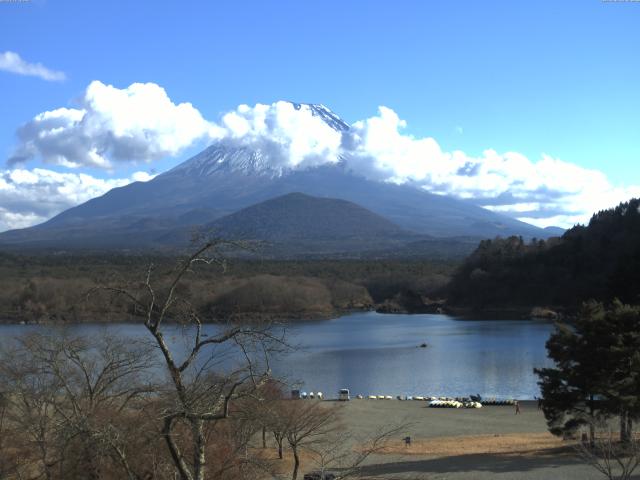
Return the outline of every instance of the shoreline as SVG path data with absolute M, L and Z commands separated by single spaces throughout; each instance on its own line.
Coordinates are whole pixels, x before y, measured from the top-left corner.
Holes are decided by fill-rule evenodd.
M 214 325 L 219 324 L 238 323 L 242 324 L 279 323 L 317 322 L 335 319 L 353 314 L 374 312 L 383 315 L 444 315 L 463 320 L 508 320 L 559 320 L 566 317 L 561 312 L 556 316 L 537 316 L 532 314 L 533 308 L 493 308 L 479 311 L 468 307 L 444 307 L 437 310 L 421 310 L 417 311 L 405 310 L 394 311 L 381 308 L 377 305 L 371 308 L 336 310 L 332 312 L 293 312 L 275 313 L 249 312 L 232 314 L 204 323 Z M 108 319 L 101 320 L 97 319 L 86 320 L 76 319 L 72 321 L 64 319 L 31 319 L 27 320 L 12 316 L 0 317 L 0 325 L 49 325 L 53 326 L 101 324 L 105 325 L 122 323 L 127 324 L 139 323 L 138 319 L 124 318 L 116 320 Z M 166 324 L 174 324 L 179 323 L 168 319 Z
M 274 332 L 288 332 L 291 348 L 272 359 L 274 372 L 289 381 L 293 388 L 324 392 L 327 398 L 335 397 L 340 388 L 349 388 L 353 399 L 357 394 L 393 396 L 466 397 L 480 393 L 484 399 L 532 399 L 540 394 L 532 368 L 547 365 L 544 343 L 553 326 L 547 322 L 531 321 L 497 322 L 469 322 L 441 315 L 384 315 L 373 312 L 351 313 L 336 320 L 299 322 L 287 325 L 273 324 Z M 99 336 L 104 332 L 127 338 L 147 338 L 148 333 L 139 321 L 119 322 L 7 325 L 0 328 L 5 339 L 34 332 L 48 333 L 65 332 L 72 335 Z M 512 372 L 511 361 L 523 348 L 520 342 L 533 352 L 517 361 L 522 365 Z M 213 336 L 230 325 L 206 324 L 202 333 Z M 167 338 L 175 338 L 175 332 L 189 333 L 178 324 L 166 323 Z M 484 367 L 483 359 L 489 358 L 483 352 L 495 344 L 497 359 L 491 356 Z M 178 341 L 175 346 L 181 353 L 185 346 Z M 501 354 L 504 348 L 514 354 Z M 488 342 L 488 335 L 496 340 Z M 497 328 L 499 335 L 491 333 Z M 454 357 L 462 361 L 451 362 Z

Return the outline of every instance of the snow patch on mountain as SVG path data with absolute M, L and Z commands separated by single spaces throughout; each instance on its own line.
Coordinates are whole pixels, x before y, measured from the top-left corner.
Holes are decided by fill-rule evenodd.
M 349 130 L 350 126 L 337 115 L 324 105 L 287 102 L 278 102 L 268 110 L 254 109 L 248 110 L 242 106 L 235 111 L 222 117 L 226 130 L 225 135 L 198 155 L 170 170 L 164 175 L 194 175 L 204 177 L 223 171 L 271 177 L 281 176 L 293 170 L 303 169 L 328 163 L 336 164 L 344 160 L 344 156 L 340 154 L 343 133 Z
M 277 177 L 282 175 L 287 167 L 283 165 L 273 165 L 266 153 L 258 149 L 253 149 L 243 146 L 236 146 L 221 144 L 217 144 L 209 147 L 189 160 L 177 166 L 164 174 L 164 176 L 181 175 L 187 176 L 208 177 L 220 172 L 238 172 L 248 175 L 262 175 L 270 177 Z
M 349 130 L 350 126 L 337 115 L 324 105 L 320 104 L 304 104 L 291 102 L 296 110 L 300 110 L 305 109 L 311 112 L 315 116 L 320 117 L 324 122 L 335 130 L 341 132 Z

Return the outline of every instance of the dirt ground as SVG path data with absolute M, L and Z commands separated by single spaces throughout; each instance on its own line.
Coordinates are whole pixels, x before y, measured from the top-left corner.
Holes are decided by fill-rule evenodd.
M 514 406 L 486 406 L 480 409 L 436 409 L 427 407 L 427 402 L 388 400 L 364 400 L 342 402 L 342 417 L 345 431 L 350 431 L 361 437 L 372 436 L 386 426 L 403 424 L 407 425 L 396 439 L 392 439 L 383 453 L 370 457 L 363 471 L 366 478 L 403 479 L 480 479 L 545 480 L 549 479 L 586 480 L 606 478 L 592 467 L 586 465 L 577 457 L 570 441 L 564 441 L 548 434 L 543 414 L 534 402 L 521 402 L 521 413 L 516 415 Z M 406 436 L 411 436 L 411 445 L 407 447 L 402 439 Z

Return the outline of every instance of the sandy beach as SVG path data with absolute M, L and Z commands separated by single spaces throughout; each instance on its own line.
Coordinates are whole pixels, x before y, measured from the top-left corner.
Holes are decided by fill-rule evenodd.
M 543 414 L 532 401 L 520 403 L 521 414 L 516 415 L 514 406 L 486 406 L 480 409 L 430 409 L 427 402 L 413 401 L 355 399 L 342 403 L 344 428 L 360 436 L 374 435 L 384 425 L 408 424 L 397 440 L 392 440 L 384 452 L 369 458 L 363 473 L 367 478 L 406 479 L 510 479 L 535 480 L 552 479 L 585 480 L 605 478 L 593 468 L 583 464 L 575 454 L 571 443 L 548 434 Z M 411 436 L 411 446 L 406 446 L 402 439 L 406 436 Z

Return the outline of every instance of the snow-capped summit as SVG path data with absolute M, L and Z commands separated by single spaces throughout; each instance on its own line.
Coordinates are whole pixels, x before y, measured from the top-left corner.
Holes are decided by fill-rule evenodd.
M 235 138 L 219 140 L 200 153 L 164 174 L 166 176 L 184 175 L 191 176 L 208 177 L 218 172 L 233 172 L 270 177 L 278 177 L 293 169 L 286 161 L 278 148 L 278 144 L 263 140 L 253 141 L 249 143 L 239 142 Z M 297 111 L 306 110 L 314 116 L 319 118 L 334 131 L 342 133 L 348 131 L 350 126 L 327 107 L 321 104 L 310 104 L 289 102 Z
M 169 176 L 189 176 L 208 177 L 220 172 L 236 172 L 273 177 L 281 176 L 286 168 L 281 165 L 274 165 L 267 154 L 262 149 L 253 147 L 227 145 L 221 142 L 210 146 L 195 156 L 162 175 Z
M 296 110 L 307 109 L 315 116 L 319 117 L 328 125 L 337 131 L 346 131 L 350 129 L 349 125 L 345 122 L 336 114 L 323 104 L 309 104 L 290 102 Z

